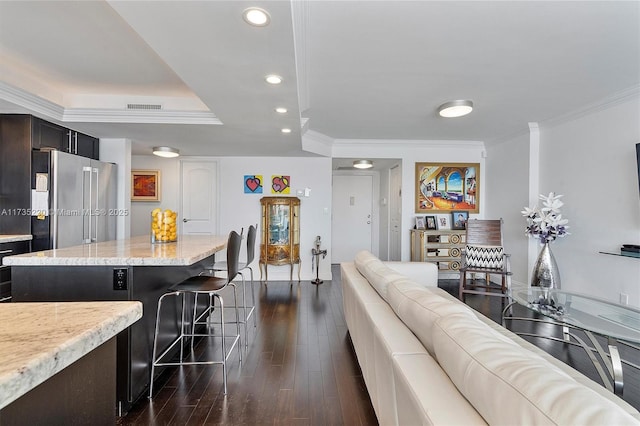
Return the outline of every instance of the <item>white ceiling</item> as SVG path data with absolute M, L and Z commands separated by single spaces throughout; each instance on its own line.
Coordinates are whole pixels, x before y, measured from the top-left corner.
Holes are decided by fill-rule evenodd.
M 551 122 L 640 93 L 640 2 L 636 1 L 277 1 L 96 1 L 0 1 L 0 112 L 29 112 L 98 137 L 131 138 L 135 153 L 148 154 L 152 145 L 171 145 L 186 155 L 237 155 L 276 156 L 313 155 L 302 150 L 301 137 L 308 129 L 332 139 L 469 140 L 493 143 L 527 131 L 527 122 Z M 476 108 L 470 116 L 449 120 L 436 117 L 436 106 L 453 99 L 473 99 Z M 261 28 L 248 26 L 241 17 L 243 9 L 257 5 L 271 13 L 271 25 Z M 161 104 L 162 111 L 126 111 L 126 103 Z M 273 72 L 285 78 L 281 86 L 268 86 L 262 78 Z M 284 117 L 274 112 L 276 105 L 290 110 Z M 282 127 L 293 128 L 292 134 L 281 134 Z

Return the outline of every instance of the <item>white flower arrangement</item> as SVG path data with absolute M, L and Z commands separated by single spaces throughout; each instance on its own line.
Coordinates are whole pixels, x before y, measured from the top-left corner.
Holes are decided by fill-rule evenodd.
M 532 208 L 527 207 L 521 212 L 523 216 L 527 218 L 527 225 L 525 229 L 525 234 L 529 237 L 533 236 L 539 239 L 542 244 L 548 243 L 558 238 L 570 235 L 566 230 L 569 228 L 567 219 L 563 219 L 560 210 L 564 203 L 560 201 L 561 195 L 556 195 L 553 191 L 546 196 L 541 194 L 539 197 L 543 202 L 543 206 L 540 210 L 536 207 Z

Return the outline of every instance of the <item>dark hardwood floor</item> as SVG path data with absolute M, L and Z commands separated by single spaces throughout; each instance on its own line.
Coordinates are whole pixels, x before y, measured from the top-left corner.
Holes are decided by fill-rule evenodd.
M 291 424 L 296 425 L 373 425 L 377 422 L 347 331 L 342 308 L 339 267 L 334 273 L 335 279 L 316 286 L 307 281 L 299 283 L 275 282 L 260 286 L 255 296 L 259 297 L 257 328 L 250 321 L 248 349 L 243 349 L 243 360 L 241 366 L 235 349 L 230 358 L 228 368 L 228 394 L 223 394 L 221 366 L 188 366 L 167 368 L 160 378 L 156 379 L 156 390 L 153 400 L 141 399 L 118 423 L 122 425 L 217 425 Z M 211 349 L 204 340 L 196 344 L 196 352 L 200 354 Z M 219 339 L 213 339 L 213 344 L 219 345 Z
M 153 400 L 142 397 L 126 415 L 118 419 L 118 425 L 248 425 L 261 424 L 320 425 L 376 425 L 377 421 L 348 334 L 342 309 L 342 297 L 339 265 L 331 265 L 334 279 L 315 287 L 306 280 L 300 283 L 270 282 L 267 286 L 259 284 L 257 318 L 257 328 L 250 321 L 248 347 L 243 349 L 242 365 L 235 348 L 228 365 L 228 395 L 222 393 L 222 370 L 220 366 L 188 366 L 167 368 L 156 381 Z M 582 349 L 544 339 L 526 338 L 598 382 L 597 373 Z M 501 319 L 501 303 L 499 298 L 470 294 L 465 302 L 499 323 Z M 640 410 L 640 371 L 625 366 L 625 400 Z M 195 356 L 200 357 L 219 350 L 219 340 L 214 338 L 212 342 L 202 341 L 196 343 Z M 440 280 L 439 286 L 457 296 L 458 280 Z M 531 324 L 513 322 L 514 330 L 531 330 Z M 515 315 L 531 315 L 525 307 L 515 307 Z M 623 349 L 624 355 L 640 364 L 638 351 L 630 355 Z

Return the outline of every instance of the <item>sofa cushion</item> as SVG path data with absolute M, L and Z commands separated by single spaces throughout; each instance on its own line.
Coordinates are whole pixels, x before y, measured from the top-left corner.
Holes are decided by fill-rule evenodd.
M 427 262 L 417 262 L 395 261 L 383 261 L 383 263 L 395 271 L 404 275 L 408 278 L 421 285 L 433 288 L 437 288 L 438 284 L 438 268 L 435 263 Z
M 432 356 L 436 357 L 432 336 L 432 326 L 440 317 L 455 314 L 466 315 L 472 319 L 476 319 L 468 307 L 461 303 L 454 303 L 437 294 L 431 289 L 422 286 L 407 279 L 395 281 L 388 286 L 388 292 L 389 304 L 396 314 L 421 342 Z
M 478 413 L 460 393 L 435 360 L 425 352 L 421 354 L 398 354 L 393 356 L 393 368 L 395 380 L 395 395 L 397 407 L 397 425 L 486 425 L 486 423 Z
M 383 264 L 384 263 L 371 253 L 367 251 L 362 251 L 356 254 L 354 262 L 359 272 L 366 278 L 369 283 L 385 301 L 388 301 L 387 296 L 387 288 L 389 284 L 397 280 L 406 279 L 406 277 Z
M 536 354 L 523 348 L 475 318 L 457 314 L 439 318 L 433 328 L 433 341 L 439 363 L 458 389 L 489 424 L 501 425 L 524 424 L 569 424 L 592 425 L 613 424 L 617 425 L 638 424 L 635 419 L 611 401 L 572 379 L 569 375 L 552 365 Z

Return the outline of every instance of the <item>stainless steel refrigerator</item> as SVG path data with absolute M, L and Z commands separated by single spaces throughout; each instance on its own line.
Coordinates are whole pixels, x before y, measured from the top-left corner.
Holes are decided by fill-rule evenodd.
M 32 151 L 32 228 L 33 236 L 32 251 L 61 248 L 116 239 L 116 165 L 58 151 Z

